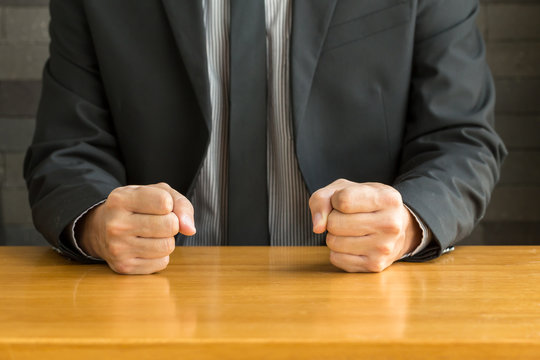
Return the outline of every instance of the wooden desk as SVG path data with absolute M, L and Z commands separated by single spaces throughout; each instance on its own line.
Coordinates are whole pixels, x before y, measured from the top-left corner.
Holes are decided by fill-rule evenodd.
M 540 359 L 540 247 L 463 247 L 432 262 L 418 264 L 400 263 L 379 274 L 349 274 L 341 272 L 328 263 L 327 248 L 176 248 L 168 269 L 159 274 L 147 276 L 123 276 L 114 274 L 105 265 L 79 265 L 65 260 L 49 249 L 37 247 L 0 247 L 0 359 L 151 359 L 168 358 L 187 359 L 275 359 L 284 358 L 307 359 Z

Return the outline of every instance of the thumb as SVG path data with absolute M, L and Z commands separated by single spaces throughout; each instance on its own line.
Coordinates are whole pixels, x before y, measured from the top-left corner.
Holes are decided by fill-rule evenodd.
M 313 233 L 322 233 L 326 231 L 328 216 L 333 209 L 331 199 L 335 192 L 345 186 L 341 180 L 337 180 L 329 185 L 314 192 L 309 200 L 309 205 L 312 216 L 313 228 Z

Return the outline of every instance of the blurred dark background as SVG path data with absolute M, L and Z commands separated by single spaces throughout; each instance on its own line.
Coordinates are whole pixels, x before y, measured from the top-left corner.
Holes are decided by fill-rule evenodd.
M 464 244 L 540 244 L 540 0 L 483 0 L 478 23 L 487 43 L 488 59 L 496 81 L 497 91 L 496 126 L 511 152 L 504 166 L 501 180 L 494 193 L 492 201 L 484 220 Z M 33 227 L 22 171 L 24 153 L 31 140 L 34 126 L 34 118 L 41 88 L 40 82 L 42 67 L 48 55 L 48 0 L 0 0 L 0 245 L 45 245 L 45 241 Z

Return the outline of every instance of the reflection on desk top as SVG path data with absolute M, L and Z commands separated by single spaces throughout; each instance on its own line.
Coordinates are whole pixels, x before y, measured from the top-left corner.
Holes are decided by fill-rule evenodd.
M 331 358 L 350 357 L 431 359 L 438 358 L 540 358 L 540 247 L 458 247 L 454 252 L 427 263 L 397 263 L 380 274 L 347 274 L 329 264 L 327 247 L 182 247 L 175 250 L 168 268 L 159 274 L 143 276 L 124 276 L 115 274 L 105 265 L 80 265 L 62 258 L 48 248 L 38 247 L 0 247 L 0 358 L 30 358 L 39 350 L 41 358 L 91 358 L 105 352 L 118 358 L 149 356 L 177 356 L 201 358 Z

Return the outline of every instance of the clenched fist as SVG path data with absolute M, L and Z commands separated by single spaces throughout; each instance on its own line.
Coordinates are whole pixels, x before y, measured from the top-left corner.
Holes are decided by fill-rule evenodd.
M 165 183 L 152 185 L 120 187 L 112 191 L 105 202 L 91 210 L 76 225 L 76 235 L 79 246 L 89 255 L 104 259 L 115 272 L 123 274 L 149 274 L 162 270 L 168 265 L 170 253 L 174 252 L 175 244 L 174 236 L 179 232 L 185 235 L 193 235 L 195 230 L 193 215 L 193 208 L 189 200 Z
M 313 222 L 313 232 L 318 233 L 328 232 L 326 242 L 331 251 L 330 260 L 334 265 L 348 272 L 378 272 L 382 271 L 404 255 L 412 251 L 421 243 L 421 230 L 416 220 L 403 203 L 400 193 L 390 186 L 379 183 L 357 183 L 341 179 L 313 193 L 309 201 Z

